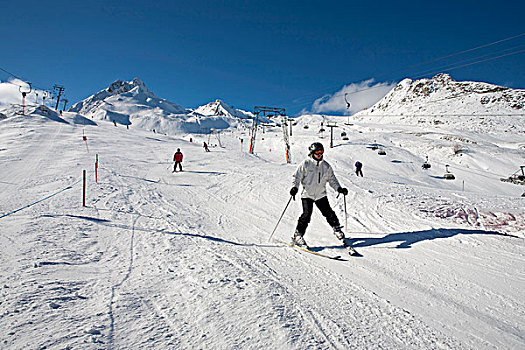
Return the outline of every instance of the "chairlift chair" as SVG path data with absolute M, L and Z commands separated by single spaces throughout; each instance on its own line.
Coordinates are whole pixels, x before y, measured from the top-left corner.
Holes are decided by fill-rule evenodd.
M 525 166 L 520 166 L 520 170 L 517 171 L 513 174 L 507 178 L 501 178 L 500 180 L 504 182 L 509 182 L 520 185 L 525 185 Z M 521 174 L 518 173 L 521 171 Z
M 448 169 L 449 165 L 446 165 L 446 173 L 444 175 L 444 179 L 449 180 L 454 180 L 455 178 L 455 176 L 451 173 L 450 173 Z
M 427 169 L 431 168 L 431 166 L 429 162 L 428 161 L 428 156 L 426 156 L 426 161 L 423 163 L 422 168 L 426 170 Z

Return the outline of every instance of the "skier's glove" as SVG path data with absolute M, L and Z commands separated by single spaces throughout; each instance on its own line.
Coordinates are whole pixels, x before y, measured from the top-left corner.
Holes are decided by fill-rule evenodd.
M 290 191 L 290 194 L 293 198 L 295 201 L 295 196 L 298 192 L 298 188 L 296 187 L 292 187 Z
M 345 197 L 348 193 L 348 190 L 345 188 L 339 187 L 337 191 L 339 193 L 343 194 Z

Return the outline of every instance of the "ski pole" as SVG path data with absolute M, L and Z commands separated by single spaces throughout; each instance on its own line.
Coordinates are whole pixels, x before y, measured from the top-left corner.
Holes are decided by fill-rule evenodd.
M 347 228 L 347 214 L 346 199 L 346 195 L 344 195 L 344 205 L 345 221 L 345 231 Z
M 273 235 L 277 228 L 288 207 L 293 197 L 294 196 L 290 196 L 290 198 L 283 211 L 274 229 L 271 234 L 269 239 L 268 242 L 270 242 L 273 236 Z
M 345 224 L 344 226 L 346 230 L 347 224 L 347 217 L 346 200 L 346 195 L 343 195 L 344 199 L 344 206 L 345 220 Z M 340 193 L 338 193 L 338 196 L 337 194 L 336 199 L 339 197 Z

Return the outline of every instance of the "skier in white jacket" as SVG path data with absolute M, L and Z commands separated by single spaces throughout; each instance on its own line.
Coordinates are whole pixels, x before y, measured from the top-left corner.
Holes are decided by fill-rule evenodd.
M 333 171 L 332 167 L 323 159 L 324 149 L 323 144 L 316 142 L 309 147 L 309 157 L 300 164 L 293 176 L 293 186 L 290 191 L 290 195 L 295 199 L 300 183 L 303 187 L 301 197 L 303 212 L 298 221 L 293 239 L 293 243 L 299 246 L 307 246 L 303 236 L 310 221 L 313 209 L 314 202 L 331 227 L 332 227 L 337 238 L 341 240 L 345 238 L 341 225 L 335 213 L 328 202 L 326 187 L 327 182 L 332 188 L 338 192 L 346 196 L 348 192 L 347 188 L 342 188 Z

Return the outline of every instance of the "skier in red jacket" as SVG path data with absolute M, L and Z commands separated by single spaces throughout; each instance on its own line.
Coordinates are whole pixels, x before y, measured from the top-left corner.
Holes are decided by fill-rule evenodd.
M 174 168 L 173 172 L 176 172 L 177 166 L 178 165 L 180 169 L 180 171 L 184 171 L 182 170 L 182 166 L 181 164 L 183 159 L 183 155 L 180 151 L 180 148 L 178 148 L 174 155 L 174 156 L 173 160 L 175 161 Z

